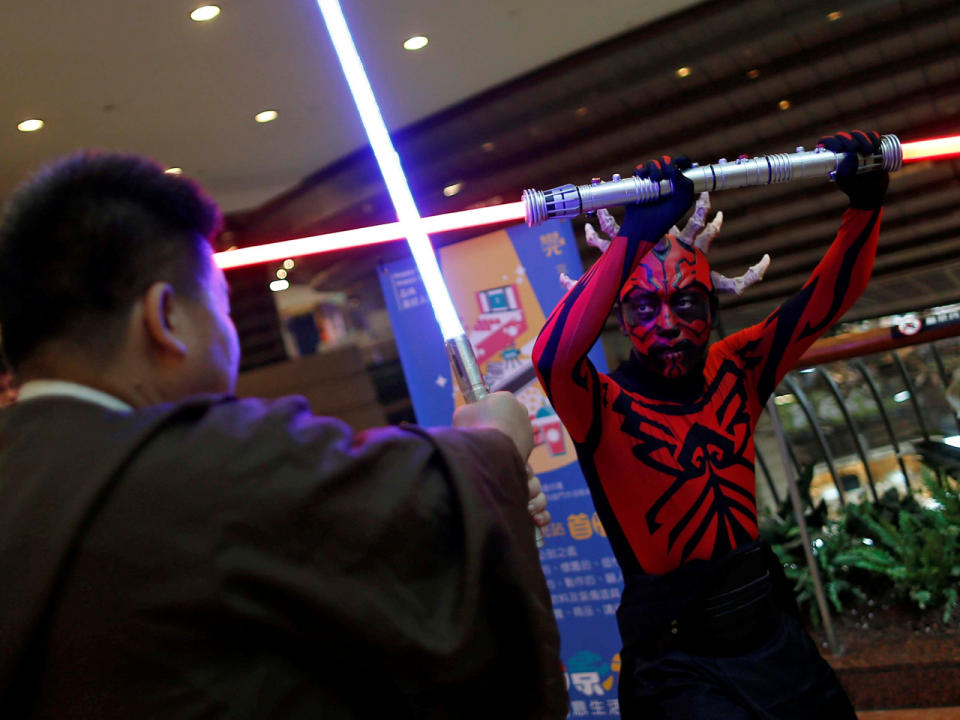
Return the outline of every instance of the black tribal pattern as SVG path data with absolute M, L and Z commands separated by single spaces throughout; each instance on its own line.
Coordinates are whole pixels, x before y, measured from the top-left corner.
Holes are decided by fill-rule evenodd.
M 534 364 L 550 400 L 572 436 L 598 512 L 624 572 L 664 573 L 694 558 L 716 558 L 757 537 L 753 433 L 765 403 L 777 385 L 815 340 L 848 310 L 867 285 L 876 250 L 881 210 L 847 210 L 833 243 L 804 286 L 762 322 L 710 346 L 702 372 L 679 383 L 645 375 L 639 363 L 627 362 L 611 375 L 600 374 L 586 358 L 615 302 L 619 280 L 627 275 L 650 246 L 640 242 L 634 251 L 624 238 L 616 238 L 606 252 L 554 310 L 534 345 Z

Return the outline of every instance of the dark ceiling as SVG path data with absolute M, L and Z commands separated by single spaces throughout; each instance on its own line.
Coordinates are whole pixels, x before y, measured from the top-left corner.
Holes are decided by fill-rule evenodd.
M 821 135 L 859 127 L 898 134 L 903 141 L 960 133 L 960 3 L 950 0 L 808 2 L 799 0 L 719 0 L 709 2 L 559 61 L 396 133 L 395 138 L 422 214 L 435 214 L 480 205 L 518 200 L 524 187 L 545 188 L 628 172 L 636 163 L 661 154 L 686 154 L 700 163 L 812 146 Z M 773 257 L 766 279 L 741 298 L 723 299 L 725 327 L 731 331 L 757 321 L 804 282 L 834 236 L 846 198 L 828 182 L 800 181 L 789 184 L 714 193 L 713 207 L 724 211 L 725 225 L 710 254 L 714 268 L 728 275 L 740 274 L 766 251 Z M 960 301 L 960 162 L 952 160 L 912 165 L 893 175 L 873 280 L 847 321 Z M 231 216 L 223 243 L 245 245 L 391 221 L 394 217 L 372 156 L 364 150 L 318 171 L 299 186 L 255 211 Z M 318 256 L 298 264 L 295 280 L 349 293 L 375 283 L 374 263 L 406 251 L 397 244 Z M 435 237 L 438 245 L 479 234 L 474 230 Z M 459 195 L 445 199 L 441 188 L 455 181 L 464 183 Z M 592 263 L 597 251 L 584 249 L 585 265 Z M 689 67 L 689 76 L 678 77 L 679 67 Z M 582 237 L 582 218 L 574 222 Z

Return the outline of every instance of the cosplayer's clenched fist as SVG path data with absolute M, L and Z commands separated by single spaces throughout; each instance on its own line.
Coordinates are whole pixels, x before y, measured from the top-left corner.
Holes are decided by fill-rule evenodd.
M 880 207 L 883 203 L 889 181 L 889 174 L 879 166 L 867 172 L 858 173 L 858 155 L 871 155 L 880 152 L 880 137 L 878 132 L 855 130 L 851 132 L 844 132 L 822 138 L 817 143 L 836 153 L 849 153 L 847 157 L 838 166 L 835 177 L 837 185 L 850 199 L 851 208 L 871 210 Z
M 658 183 L 662 180 L 671 180 L 674 191 L 655 202 L 633 204 L 626 206 L 624 221 L 620 228 L 619 234 L 624 237 L 654 243 L 685 215 L 693 203 L 694 191 L 693 182 L 683 175 L 681 171 L 692 167 L 687 157 L 679 157 L 673 160 L 667 155 L 658 160 L 653 160 L 635 170 L 634 175 Z

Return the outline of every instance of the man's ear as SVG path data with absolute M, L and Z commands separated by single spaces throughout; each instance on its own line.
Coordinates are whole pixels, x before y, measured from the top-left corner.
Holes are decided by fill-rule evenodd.
M 176 300 L 174 290 L 169 283 L 161 282 L 154 282 L 143 295 L 143 320 L 148 337 L 157 348 L 166 353 L 171 353 L 181 357 L 186 355 L 187 347 L 176 334 L 176 326 L 172 319 Z

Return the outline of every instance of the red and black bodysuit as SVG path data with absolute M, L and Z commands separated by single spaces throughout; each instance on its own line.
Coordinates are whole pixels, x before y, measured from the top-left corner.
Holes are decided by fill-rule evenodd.
M 820 140 L 826 149 L 847 154 L 837 167 L 837 184 L 851 199 L 836 237 L 804 287 L 763 321 L 709 346 L 717 306 L 705 245 L 686 232 L 664 235 L 692 204 L 694 185 L 679 172 L 684 162 L 653 162 L 637 174 L 673 183 L 673 192 L 653 204 L 628 206 L 620 232 L 594 266 L 569 290 L 548 319 L 534 346 L 534 366 L 551 402 L 572 437 L 598 513 L 626 579 L 617 619 L 623 645 L 618 693 L 623 717 L 647 720 L 730 717 L 758 720 L 807 720 L 812 717 L 855 720 L 856 713 L 833 672 L 799 622 L 791 589 L 773 552 L 758 541 L 753 433 L 768 397 L 809 346 L 850 308 L 868 284 L 875 256 L 887 175 L 879 170 L 857 174 L 858 157 L 877 152 L 880 136 L 857 131 Z M 621 326 L 634 345 L 631 358 L 609 375 L 599 373 L 586 356 L 616 303 Z
M 875 255 L 882 209 L 851 209 L 846 210 L 836 238 L 804 287 L 761 322 L 712 345 L 691 371 L 672 378 L 668 370 L 653 371 L 635 355 L 610 375 L 599 373 L 586 356 L 631 278 L 655 287 L 693 284 L 712 292 L 706 259 L 641 240 L 619 237 L 555 308 L 535 343 L 534 366 L 553 406 L 573 438 L 592 497 L 624 574 L 664 574 L 695 558 L 717 559 L 758 538 L 753 433 L 767 399 L 780 381 L 812 343 L 850 308 L 867 285 Z M 683 334 L 709 335 L 709 318 L 688 318 Z M 677 353 L 661 353 L 662 365 L 677 359 Z M 633 331 L 634 346 L 641 347 L 645 339 Z

